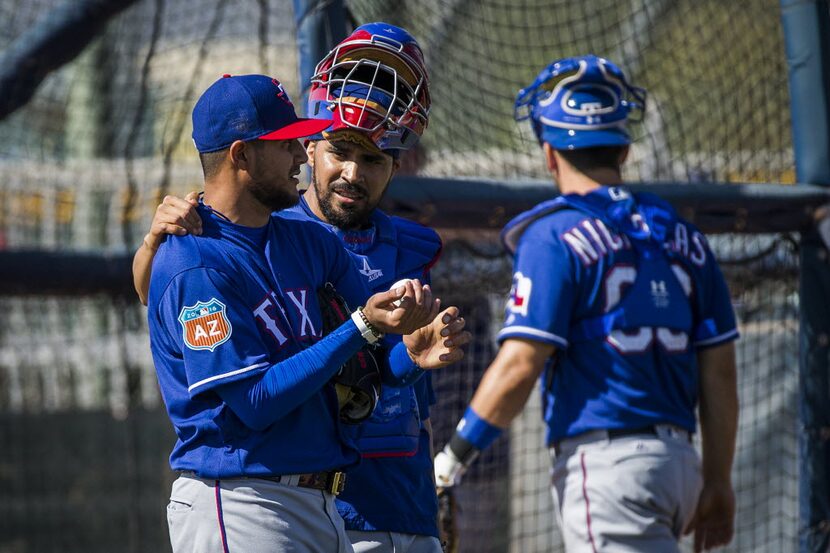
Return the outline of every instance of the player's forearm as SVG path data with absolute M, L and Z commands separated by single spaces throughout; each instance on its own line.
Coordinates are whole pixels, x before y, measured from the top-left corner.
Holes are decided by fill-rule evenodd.
M 435 475 L 437 486 L 449 486 L 457 484 L 462 474 L 481 452 L 494 442 L 501 433 L 521 411 L 537 379 L 554 350 L 553 346 L 525 339 L 508 339 L 503 344 L 496 358 L 486 372 L 470 405 L 450 441 L 435 458 Z
M 738 423 L 739 403 L 737 393 L 737 383 L 734 344 L 732 342 L 701 351 L 698 355 L 700 370 L 700 397 L 699 414 L 701 430 L 703 462 L 703 475 L 705 483 L 730 482 Z
M 365 342 L 352 320 L 348 320 L 316 344 L 272 366 L 260 376 L 231 383 L 217 389 L 219 394 L 246 426 L 261 431 L 296 408 L 324 386 L 348 359 L 360 349 Z
M 496 358 L 486 372 L 472 400 L 470 405 L 477 414 L 492 424 L 504 429 L 508 427 L 512 421 L 522 410 L 544 366 L 547 355 L 537 355 L 531 350 L 518 350 L 514 347 L 503 347 Z
M 511 366 L 504 364 L 494 364 L 488 370 L 484 376 L 471 402 L 470 406 L 483 418 L 489 422 L 503 429 L 507 428 L 515 417 L 521 412 L 534 386 L 538 374 L 533 366 Z
M 384 363 L 382 369 L 383 383 L 395 387 L 403 387 L 412 385 L 424 374 L 424 370 L 419 367 L 411 358 L 407 352 L 407 348 L 403 342 L 398 342 L 394 347 L 389 350 L 388 357 L 388 363 Z
M 156 251 L 153 247 L 157 249 L 158 245 L 153 246 L 153 243 L 149 242 L 145 236 L 145 240 L 139 247 L 135 254 L 132 265 L 134 286 L 142 304 L 147 305 L 152 264 Z

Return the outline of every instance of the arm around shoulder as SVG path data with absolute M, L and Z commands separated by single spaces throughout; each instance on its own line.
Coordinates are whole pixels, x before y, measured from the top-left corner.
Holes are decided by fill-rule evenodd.
M 148 240 L 146 235 L 144 239 L 134 255 L 132 266 L 133 278 L 133 283 L 136 291 L 142 304 L 147 306 L 148 301 L 152 262 L 159 245 L 154 246 Z
M 146 306 L 148 300 L 152 263 L 157 250 L 164 241 L 167 234 L 182 235 L 189 233 L 202 234 L 202 222 L 196 210 L 198 203 L 198 193 L 191 192 L 183 199 L 168 195 L 157 208 L 155 215 L 148 233 L 144 236 L 141 244 L 135 254 L 132 265 L 134 286 L 142 304 Z

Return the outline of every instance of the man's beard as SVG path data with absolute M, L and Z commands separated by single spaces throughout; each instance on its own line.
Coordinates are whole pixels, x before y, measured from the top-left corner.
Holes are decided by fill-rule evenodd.
M 260 203 L 268 208 L 272 211 L 278 211 L 289 208 L 297 204 L 299 200 L 299 193 L 284 190 L 276 186 L 259 181 L 254 181 L 251 185 L 249 190 L 252 196 Z
M 366 191 L 358 187 L 353 187 L 344 183 L 335 183 L 329 186 L 326 191 L 322 191 L 316 176 L 316 171 L 312 170 L 312 182 L 318 204 L 327 222 L 343 230 L 360 230 L 369 226 L 371 213 L 377 205 L 368 203 L 363 206 L 352 205 L 352 206 L 340 204 L 339 209 L 334 206 L 333 196 L 337 190 L 348 190 L 353 193 L 357 191 L 366 197 Z M 385 186 L 388 187 L 389 181 Z

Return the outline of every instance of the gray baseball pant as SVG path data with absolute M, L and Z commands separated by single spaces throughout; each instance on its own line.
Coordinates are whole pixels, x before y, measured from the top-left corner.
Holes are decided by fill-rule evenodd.
M 551 451 L 553 457 L 552 488 L 555 510 L 567 553 L 652 553 L 675 553 L 680 551 L 678 542 L 685 527 L 693 516 L 702 486 L 700 457 L 690 442 L 688 432 L 668 425 L 657 425 L 658 436 L 638 435 L 609 439 L 606 431 L 593 431 L 559 443 L 558 452 Z
M 211 480 L 183 474 L 173 483 L 167 515 L 173 553 L 352 553 L 353 549 L 346 535 L 343 521 L 336 509 L 333 495 L 325 492 L 254 478 Z
M 438 539 L 432 536 L 410 534 L 396 532 L 374 531 L 359 531 L 347 530 L 348 536 L 356 553 L 442 553 L 442 548 Z

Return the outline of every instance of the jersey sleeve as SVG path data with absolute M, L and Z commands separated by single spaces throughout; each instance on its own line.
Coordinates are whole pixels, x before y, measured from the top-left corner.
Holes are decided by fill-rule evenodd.
M 546 218 L 528 227 L 519 242 L 514 259 L 513 281 L 505 312 L 504 326 L 497 336 L 499 344 L 509 338 L 524 338 L 564 348 L 568 347 L 568 333 L 576 292 L 575 280 L 572 268 L 573 261 L 566 247 L 554 232 Z
M 703 243 L 706 254 L 706 261 L 699 275 L 697 304 L 697 325 L 695 330 L 693 344 L 698 349 L 714 346 L 737 339 L 739 335 L 730 295 L 725 279 L 714 256 L 707 243 Z
M 260 331 L 250 308 L 245 302 L 239 290 L 223 272 L 201 267 L 187 270 L 174 277 L 161 297 L 157 309 L 159 324 L 164 327 L 169 340 L 176 344 L 181 352 L 189 393 L 191 397 L 220 385 L 244 379 L 267 370 L 270 365 L 268 350 L 261 337 Z

